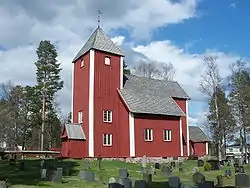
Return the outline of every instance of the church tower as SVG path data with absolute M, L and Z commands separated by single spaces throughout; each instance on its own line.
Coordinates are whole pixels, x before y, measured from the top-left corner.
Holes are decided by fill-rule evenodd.
M 86 140 L 84 144 L 84 148 L 78 148 L 83 150 L 84 157 L 95 157 L 99 156 L 112 157 L 112 153 L 119 151 L 119 145 L 116 139 L 121 139 L 114 136 L 115 132 L 119 131 L 119 122 L 118 118 L 119 114 L 119 104 L 118 106 L 119 97 L 117 93 L 117 89 L 122 89 L 123 85 L 123 59 L 124 55 L 121 49 L 115 44 L 112 41 L 99 26 L 98 26 L 84 45 L 74 58 L 72 64 L 73 65 L 72 72 L 72 123 L 81 123 L 86 136 Z

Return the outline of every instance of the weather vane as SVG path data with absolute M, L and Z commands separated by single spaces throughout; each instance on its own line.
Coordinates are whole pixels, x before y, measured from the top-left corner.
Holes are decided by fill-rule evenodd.
M 98 28 L 100 25 L 100 16 L 102 13 L 99 9 L 98 11 Z

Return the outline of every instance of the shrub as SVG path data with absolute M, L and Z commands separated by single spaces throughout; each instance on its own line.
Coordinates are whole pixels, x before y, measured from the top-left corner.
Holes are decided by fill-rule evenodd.
M 204 164 L 204 171 L 207 171 L 211 170 L 211 164 L 207 162 Z

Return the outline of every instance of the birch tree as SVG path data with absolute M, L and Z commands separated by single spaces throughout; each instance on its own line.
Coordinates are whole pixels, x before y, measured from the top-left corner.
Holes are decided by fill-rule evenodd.
M 217 90 L 221 87 L 221 82 L 222 80 L 220 76 L 216 60 L 218 59 L 215 57 L 210 56 L 206 56 L 204 59 L 204 61 L 206 68 L 205 72 L 202 76 L 201 79 L 200 88 L 203 93 L 210 99 L 214 98 L 213 99 L 214 106 L 215 112 L 215 122 L 213 122 L 213 125 L 215 130 L 219 130 L 220 126 L 218 108 L 218 98 L 217 94 L 218 94 Z M 217 150 L 217 156 L 221 161 L 221 154 L 222 154 L 221 150 L 221 146 L 220 139 L 216 138 L 215 143 Z M 219 135 L 219 133 L 216 133 L 216 135 Z

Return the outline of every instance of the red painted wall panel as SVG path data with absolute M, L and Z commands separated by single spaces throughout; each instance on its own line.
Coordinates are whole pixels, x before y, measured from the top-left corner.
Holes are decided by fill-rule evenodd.
M 136 157 L 141 157 L 144 155 L 152 157 L 171 157 L 176 156 L 176 157 L 181 155 L 180 150 L 180 143 L 179 130 L 180 132 L 179 125 L 179 117 L 161 116 L 147 115 L 147 119 L 144 115 L 135 115 L 135 143 Z M 153 140 L 152 142 L 148 141 L 144 141 L 144 129 L 145 129 L 148 128 L 153 129 Z M 170 129 L 172 133 L 172 141 L 168 142 L 164 142 L 163 137 L 163 130 L 165 129 Z
M 87 140 L 80 146 L 82 146 L 84 151 L 83 156 L 87 157 L 88 155 L 88 138 L 89 126 L 88 128 L 89 120 L 88 121 L 89 113 L 89 74 L 90 56 L 89 52 L 88 52 L 80 58 L 74 63 L 74 93 L 73 106 L 74 110 L 73 119 L 73 123 L 78 123 L 78 113 L 79 111 L 83 111 L 83 129 L 85 133 Z M 73 147 L 73 155 L 79 156 L 79 154 L 77 154 L 77 151 L 81 152 L 79 148 L 77 148 L 77 143 L 76 145 L 70 144 L 71 149 Z M 81 62 L 82 58 L 84 61 L 84 65 L 85 66 L 81 67 Z
M 187 142 L 188 144 L 187 135 L 187 118 L 188 117 L 184 116 L 180 119 L 182 119 L 182 130 L 184 138 L 183 145 L 183 155 L 186 156 L 187 156 Z M 184 99 L 178 99 L 174 98 L 174 100 L 182 110 L 185 114 L 186 112 L 186 100 Z
M 190 154 L 193 154 L 199 157 L 205 156 L 206 154 L 206 142 L 194 142 L 190 141 Z
M 123 116 L 123 112 L 126 113 L 122 108 L 117 90 L 120 86 L 120 56 L 118 56 L 98 51 L 95 51 L 95 63 L 94 84 L 95 82 L 94 91 L 94 136 L 95 134 L 94 143 L 94 152 L 95 156 L 112 157 L 121 156 L 124 152 L 120 146 L 124 144 L 123 141 L 124 134 L 120 131 L 124 129 L 124 122 L 122 122 Z M 112 123 L 103 123 L 103 110 L 112 110 Z M 112 134 L 112 146 L 103 146 L 103 134 Z M 110 57 L 110 65 L 105 65 L 105 57 Z M 119 113 L 122 112 L 122 114 Z

